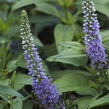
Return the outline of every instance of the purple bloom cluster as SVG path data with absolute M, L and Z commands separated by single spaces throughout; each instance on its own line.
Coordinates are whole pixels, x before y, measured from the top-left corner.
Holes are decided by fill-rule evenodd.
M 59 97 L 60 95 L 57 90 L 55 85 L 53 83 L 52 85 L 52 80 L 49 78 L 47 76 L 42 65 L 41 58 L 40 58 L 36 47 L 33 41 L 33 38 L 31 32 L 29 23 L 28 18 L 26 11 L 23 10 L 21 16 L 21 30 L 22 44 L 23 46 L 25 59 L 27 62 L 26 64 L 29 70 L 29 75 L 32 75 L 33 85 L 34 90 L 33 88 L 33 90 L 35 94 L 39 97 L 41 101 L 44 106 L 44 107 L 48 107 L 48 109 L 56 109 L 54 108 L 55 106 L 58 102 Z
M 100 28 L 97 17 L 97 14 L 95 14 L 95 10 L 96 11 L 94 7 L 94 4 L 92 0 L 84 0 L 83 3 L 83 8 L 82 6 L 84 17 L 84 22 L 83 27 L 85 34 L 85 39 L 86 43 L 87 51 L 88 54 L 90 59 L 91 59 L 93 68 L 101 69 L 107 66 L 106 58 L 107 56 L 105 52 L 105 48 L 103 46 L 101 37 L 99 33 L 99 28 Z

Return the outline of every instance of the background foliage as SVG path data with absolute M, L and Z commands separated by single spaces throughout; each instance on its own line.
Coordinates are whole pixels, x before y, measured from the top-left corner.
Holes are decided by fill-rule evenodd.
M 109 109 L 109 72 L 107 69 L 107 76 L 105 79 L 101 77 L 97 78 L 96 72 L 91 66 L 90 61 L 86 53 L 85 45 L 84 40 L 84 35 L 82 27 L 83 20 L 82 15 L 82 0 L 0 0 L 0 5 L 1 3 L 0 10 L 0 109 L 44 109 L 41 104 L 37 97 L 35 97 L 31 90 L 33 90 L 31 86 L 32 82 L 30 78 L 31 77 L 27 75 L 28 71 L 26 67 L 22 49 L 21 49 L 20 26 L 19 27 L 20 21 L 20 13 L 22 9 L 27 10 L 29 16 L 29 20 L 31 25 L 32 32 L 34 36 L 34 42 L 37 46 L 41 57 L 43 60 L 43 65 L 49 75 L 52 75 L 54 82 L 57 86 L 58 90 L 63 93 L 62 99 L 64 100 L 67 109 Z M 109 45 L 109 0 L 94 0 L 95 6 L 97 10 L 98 18 L 100 23 L 102 40 L 105 47 L 108 55 Z

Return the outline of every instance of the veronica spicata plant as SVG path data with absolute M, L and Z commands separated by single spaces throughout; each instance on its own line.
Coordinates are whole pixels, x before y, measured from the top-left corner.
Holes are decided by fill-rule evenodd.
M 85 33 L 85 37 L 87 52 L 88 53 L 90 60 L 91 58 L 93 68 L 102 69 L 107 67 L 107 61 L 106 63 L 107 59 L 106 58 L 107 56 L 105 52 L 105 48 L 103 46 L 101 37 L 99 31 L 99 27 L 100 29 L 99 23 L 97 18 L 97 14 L 94 12 L 96 11 L 94 7 L 94 4 L 92 0 L 84 0 L 83 3 L 83 7 L 82 7 L 84 15 L 84 21 L 83 28 Z
M 52 84 L 52 82 L 51 78 L 47 77 L 46 72 L 45 74 L 45 70 L 42 65 L 41 59 L 38 53 L 37 48 L 33 41 L 32 33 L 31 32 L 29 23 L 28 18 L 26 11 L 23 10 L 21 16 L 21 31 L 22 45 L 24 50 L 24 54 L 26 62 L 26 64 L 29 70 L 29 75 L 32 75 L 33 85 L 32 83 L 33 87 L 33 90 L 35 94 L 39 97 L 44 107 L 47 107 L 47 109 L 56 109 L 55 106 L 58 102 L 60 94 L 59 93 L 57 89 L 56 90 L 56 85 Z

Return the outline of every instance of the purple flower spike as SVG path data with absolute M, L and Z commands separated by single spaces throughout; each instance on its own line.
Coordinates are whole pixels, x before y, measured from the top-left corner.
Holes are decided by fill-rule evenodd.
M 95 14 L 95 10 L 96 12 L 93 1 L 91 0 L 84 0 L 83 3 L 83 8 L 82 6 L 84 17 L 84 22 L 83 27 L 85 34 L 85 39 L 86 43 L 87 53 L 88 54 L 90 59 L 91 59 L 93 68 L 101 69 L 105 67 L 107 67 L 107 61 L 106 63 L 107 59 L 106 58 L 107 56 L 105 52 L 105 48 L 103 46 L 101 37 L 99 33 L 99 28 L 100 28 L 97 17 L 97 14 Z
M 29 73 L 28 74 L 32 76 L 33 84 L 33 90 L 35 94 L 39 97 L 44 107 L 46 107 L 50 109 L 55 109 L 56 104 L 58 104 L 58 100 L 60 95 L 54 84 L 52 84 L 51 78 L 49 78 L 47 77 L 45 72 L 43 71 L 45 71 L 42 65 L 41 59 L 39 55 L 36 47 L 33 41 L 33 38 L 31 32 L 29 23 L 28 18 L 26 11 L 23 10 L 21 16 L 21 30 L 22 44 L 24 51 L 24 55 L 27 62 L 26 64 L 29 70 Z

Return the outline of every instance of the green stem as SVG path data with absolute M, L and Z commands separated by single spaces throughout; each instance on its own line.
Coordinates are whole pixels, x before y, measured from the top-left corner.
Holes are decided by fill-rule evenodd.
M 32 96 L 30 95 L 29 95 L 22 100 L 24 101 L 30 98 Z
M 85 69 L 90 72 L 93 73 L 94 77 L 96 77 L 96 73 L 95 70 L 92 69 L 87 66 L 84 66 Z
M 63 6 L 64 10 L 66 19 L 67 22 L 68 20 L 68 10 L 66 6 L 66 1 L 64 0 L 64 8 Z
M 33 98 L 32 95 L 23 88 L 22 91 L 23 89 L 24 93 L 28 95 L 28 97 Z
M 96 89 L 97 90 L 97 92 L 103 92 L 103 90 L 104 88 L 103 88 L 103 85 L 102 85 L 105 81 L 106 80 L 106 75 L 105 75 L 105 72 L 103 70 L 94 70 L 90 68 L 88 66 L 83 67 L 90 72 L 93 73 L 94 78 L 95 82 L 97 84 L 98 88 Z M 99 76 L 97 75 L 97 72 L 100 72 L 102 74 Z M 101 81 L 101 80 L 103 80 Z M 102 78 L 102 79 L 101 79 Z

